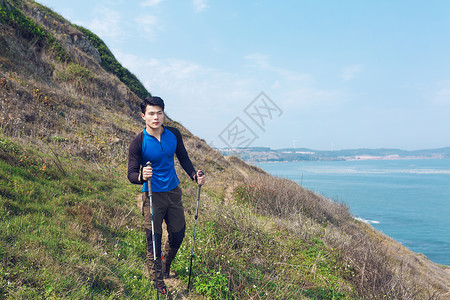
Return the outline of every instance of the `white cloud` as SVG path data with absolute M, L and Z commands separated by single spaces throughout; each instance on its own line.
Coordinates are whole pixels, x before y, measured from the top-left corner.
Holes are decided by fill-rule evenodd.
M 238 116 L 245 118 L 244 109 L 262 90 L 286 113 L 282 115 L 285 121 L 279 123 L 297 124 L 299 120 L 295 112 L 300 111 L 304 114 L 313 114 L 318 111 L 334 111 L 343 103 L 339 99 L 343 98 L 340 90 L 327 90 L 317 86 L 310 76 L 270 65 L 267 56 L 254 54 L 247 57 L 249 61 L 254 60 L 259 63 L 252 67 L 244 66 L 242 71 L 228 72 L 203 65 L 196 62 L 174 58 L 159 59 L 155 58 L 146 59 L 114 50 L 115 55 L 122 64 L 135 74 L 153 95 L 161 96 L 166 102 L 168 115 L 208 142 L 221 143 L 218 136 L 231 121 Z
M 246 75 L 228 73 L 217 69 L 207 67 L 194 62 L 175 58 L 155 59 L 157 58 L 146 59 L 136 56 L 114 51 L 119 61 L 138 77 L 148 90 L 154 95 L 162 97 L 165 101 L 168 115 L 182 124 L 210 143 L 215 140 L 220 133 L 245 107 L 260 91 L 254 87 L 258 84 L 251 78 L 247 78 Z
M 196 99 L 196 103 L 209 108 L 216 114 L 219 106 L 225 109 L 233 109 L 233 106 L 238 104 L 244 101 L 248 101 L 254 97 L 256 92 L 254 87 L 255 83 L 254 79 L 246 77 L 248 75 L 240 75 L 228 73 L 217 69 L 207 67 L 194 62 L 175 58 L 155 59 L 157 58 L 146 59 L 133 55 L 123 53 L 119 51 L 113 51 L 120 62 L 138 76 L 150 92 L 163 96 L 167 95 L 174 99 L 179 99 L 185 101 L 189 99 Z M 186 105 L 185 109 L 191 109 L 189 105 Z
M 142 1 L 140 5 L 144 7 L 151 6 L 151 7 L 156 6 L 161 2 L 163 1 L 161 0 L 147 0 L 143 2 Z
M 298 83 L 309 85 L 314 82 L 313 77 L 307 74 L 301 73 L 287 69 L 272 65 L 269 60 L 269 58 L 267 55 L 259 53 L 254 53 L 244 56 L 244 59 L 249 62 L 245 67 L 257 69 L 260 73 L 267 73 L 274 77 L 274 74 L 277 78 L 277 81 L 295 81 Z
M 137 30 L 144 33 L 145 37 L 150 40 L 154 40 L 156 38 L 158 30 L 159 31 L 163 29 L 161 27 L 158 23 L 158 19 L 156 16 L 152 15 L 143 15 L 136 18 L 135 21 L 137 24 Z
M 270 58 L 266 55 L 259 53 L 254 53 L 244 56 L 244 60 L 245 59 L 250 62 L 251 65 L 250 66 L 252 65 L 259 68 L 264 69 L 270 68 L 269 59 Z
M 207 0 L 193 0 L 193 4 L 196 11 L 197 12 L 199 13 L 205 11 L 208 7 L 207 2 L 209 1 Z
M 301 109 L 299 110 L 319 109 L 324 111 L 335 110 L 346 101 L 342 91 L 338 90 L 332 90 L 320 87 L 318 82 L 312 75 L 292 70 L 274 65 L 270 62 L 269 56 L 259 53 L 253 53 L 244 57 L 248 63 L 246 67 L 254 70 L 251 76 L 259 76 L 258 81 L 266 82 L 263 89 L 271 92 L 273 96 L 281 101 L 285 109 L 294 110 Z
M 435 98 L 433 99 L 433 103 L 436 104 L 442 105 L 445 104 L 450 104 L 450 85 L 447 87 L 445 87 L 438 91 Z
M 122 26 L 120 24 L 121 18 L 121 14 L 114 10 L 105 7 L 95 8 L 95 15 L 99 16 L 86 25 L 89 29 L 102 38 L 106 37 L 110 37 L 116 39 L 120 39 L 123 34 Z
M 314 86 L 296 86 L 291 84 L 280 90 L 285 101 L 284 102 L 286 109 L 308 111 L 313 109 L 315 114 L 319 111 L 334 111 L 338 110 L 340 106 L 344 104 L 343 101 L 345 95 L 339 90 L 327 90 L 318 88 Z
M 340 76 L 341 79 L 345 81 L 349 81 L 356 77 L 356 74 L 360 72 L 363 68 L 363 65 L 361 64 L 358 64 L 350 66 L 344 68 L 341 73 Z

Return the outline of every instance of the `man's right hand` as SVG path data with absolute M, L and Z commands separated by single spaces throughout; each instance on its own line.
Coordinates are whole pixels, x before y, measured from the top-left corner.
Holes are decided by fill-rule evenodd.
M 151 166 L 150 162 L 147 162 L 147 164 L 142 170 L 142 177 L 143 181 L 147 181 L 151 178 L 153 174 L 153 170 Z

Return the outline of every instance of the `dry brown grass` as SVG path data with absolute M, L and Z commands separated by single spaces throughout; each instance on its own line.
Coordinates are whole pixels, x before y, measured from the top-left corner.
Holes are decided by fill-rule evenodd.
M 327 245 L 341 253 L 342 262 L 354 268 L 356 275 L 349 280 L 357 287 L 360 296 L 371 298 L 382 298 L 384 295 L 390 299 L 443 299 L 445 292 L 450 288 L 449 277 L 443 269 L 424 259 L 420 259 L 398 243 L 376 231 L 369 225 L 355 220 L 349 212 L 348 208 L 305 189 L 291 181 L 266 175 L 256 174 L 247 178 L 244 183 L 235 190 L 236 201 L 242 205 L 250 205 L 257 213 L 285 220 L 280 229 L 299 236 L 306 240 L 312 237 L 321 237 Z

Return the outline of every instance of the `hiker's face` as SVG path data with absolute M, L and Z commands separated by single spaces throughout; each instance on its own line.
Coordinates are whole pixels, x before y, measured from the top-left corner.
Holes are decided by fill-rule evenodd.
M 146 126 L 147 128 L 152 129 L 157 129 L 161 127 L 163 123 L 164 119 L 164 113 L 161 107 L 159 106 L 153 106 L 147 105 L 146 109 L 145 114 L 141 114 L 142 118 L 145 120 Z

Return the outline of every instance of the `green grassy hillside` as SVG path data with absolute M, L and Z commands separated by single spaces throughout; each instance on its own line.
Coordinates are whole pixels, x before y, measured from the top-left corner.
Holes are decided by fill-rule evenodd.
M 138 111 L 140 98 L 149 94 L 136 77 L 118 63 L 102 41 L 90 31 L 73 25 L 47 8 L 29 0 L 0 0 L 0 250 L 0 299 L 134 299 L 151 298 L 156 296 L 144 267 L 145 248 L 139 186 L 131 185 L 126 178 L 127 150 L 130 141 L 144 127 Z M 187 234 L 173 267 L 178 278 L 168 283 L 173 299 L 445 299 L 450 287 L 449 267 L 433 264 L 422 255 L 414 253 L 365 224 L 354 220 L 346 207 L 309 191 L 290 181 L 273 177 L 235 157 L 224 157 L 169 117 L 166 122 L 180 129 L 193 163 L 208 174 L 208 181 L 202 190 L 197 232 L 193 289 L 187 298 L 186 290 L 197 188 L 177 166 L 183 190 L 187 221 Z

